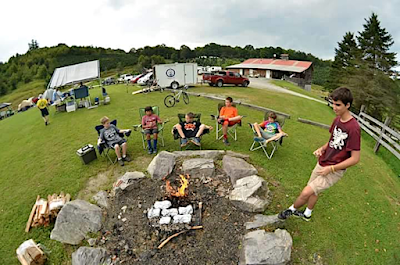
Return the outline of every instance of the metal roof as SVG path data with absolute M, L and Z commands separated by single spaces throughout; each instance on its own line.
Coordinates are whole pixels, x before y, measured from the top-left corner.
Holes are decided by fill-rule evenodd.
M 252 58 L 254 59 L 249 59 L 239 64 L 234 65 L 226 67 L 228 69 L 256 69 L 275 70 L 293 72 L 301 73 L 308 69 L 312 64 L 312 62 L 304 61 L 289 60 L 273 59 L 262 59 Z

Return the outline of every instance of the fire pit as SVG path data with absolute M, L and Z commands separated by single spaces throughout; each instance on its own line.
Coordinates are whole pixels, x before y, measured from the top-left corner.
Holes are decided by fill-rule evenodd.
M 204 177 L 194 174 L 190 176 L 184 174 L 182 167 L 183 160 L 176 162 L 173 172 L 163 180 L 144 178 L 137 180 L 122 191 L 116 192 L 110 207 L 107 211 L 107 215 L 98 246 L 106 248 L 113 255 L 113 264 L 171 264 L 172 260 L 174 264 L 238 264 L 240 243 L 245 232 L 244 223 L 250 220 L 251 214 L 241 211 L 232 204 L 228 198 L 232 185 L 220 167 L 216 167 L 213 177 Z

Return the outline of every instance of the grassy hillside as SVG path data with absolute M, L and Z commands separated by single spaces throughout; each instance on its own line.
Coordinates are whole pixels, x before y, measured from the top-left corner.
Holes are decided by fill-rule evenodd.
M 88 198 L 100 188 L 111 187 L 111 182 L 126 171 L 145 169 L 152 157 L 143 150 L 139 133 L 134 131 L 128 141 L 128 151 L 135 160 L 124 167 L 109 165 L 103 157 L 87 165 L 83 165 L 75 153 L 78 148 L 89 143 L 95 144 L 97 136 L 94 127 L 104 115 L 118 119 L 119 128 L 128 128 L 139 122 L 138 107 L 154 104 L 160 106 L 162 119 L 170 119 L 165 132 L 166 147 L 159 150 L 178 150 L 178 144 L 170 134 L 171 127 L 177 122 L 176 113 L 199 112 L 203 114 L 202 122 L 215 126 L 209 115 L 216 113 L 216 101 L 191 96 L 189 106 L 181 102 L 169 110 L 162 103 L 168 92 L 134 96 L 130 93 L 137 88 L 125 85 L 108 86 L 111 104 L 90 110 L 82 109 L 72 113 L 57 113 L 50 109 L 50 125 L 45 127 L 37 109 L 32 109 L 0 122 L 0 166 L 2 170 L 0 181 L 0 264 L 18 264 L 14 250 L 25 240 L 31 238 L 43 244 L 51 251 L 49 264 L 68 264 L 71 252 L 77 247 L 65 246 L 49 239 L 52 227 L 34 229 L 27 235 L 24 230 L 29 213 L 37 195 L 45 196 L 63 191 L 71 194 L 74 199 L 78 197 Z M 313 215 L 312 221 L 307 223 L 297 219 L 289 219 L 285 225 L 294 240 L 292 259 L 294 264 L 314 264 L 313 255 L 319 255 L 324 264 L 400 264 L 400 180 L 396 173 L 398 160 L 388 157 L 393 162 L 389 167 L 382 157 L 373 154 L 371 141 L 363 134 L 361 160 L 357 166 L 349 169 L 342 181 L 322 195 Z M 216 94 L 222 96 L 228 95 L 238 99 L 292 114 L 291 119 L 287 120 L 284 129 L 289 135 L 271 160 L 266 159 L 262 152 L 249 152 L 252 141 L 252 134 L 248 126 L 239 127 L 239 141 L 233 142 L 227 149 L 249 154 L 252 161 L 260 167 L 260 175 L 268 180 L 274 196 L 267 214 L 276 213 L 291 204 L 306 183 L 316 162 L 312 152 L 327 141 L 329 134 L 326 130 L 297 122 L 297 116 L 328 124 L 335 118 L 331 109 L 319 103 L 289 95 L 249 88 L 230 88 L 195 87 L 193 91 Z M 239 105 L 239 113 L 247 116 L 243 123 L 262 121 L 263 113 Z M 227 148 L 220 141 L 216 141 L 213 133 L 203 138 L 203 149 L 223 149 Z M 92 98 L 100 94 L 100 89 L 92 89 L 91 94 Z M 99 174 L 106 177 L 100 181 Z

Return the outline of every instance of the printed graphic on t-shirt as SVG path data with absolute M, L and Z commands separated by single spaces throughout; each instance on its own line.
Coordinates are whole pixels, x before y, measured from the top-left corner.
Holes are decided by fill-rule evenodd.
M 184 128 L 186 131 L 194 131 L 196 128 L 196 124 L 195 122 L 193 123 L 185 123 Z
M 331 141 L 329 142 L 329 146 L 332 148 L 342 150 L 343 146 L 345 146 L 345 141 L 348 137 L 348 135 L 347 133 L 342 131 L 342 129 L 335 126 L 335 127 L 333 131 L 333 137 Z
M 109 141 L 115 139 L 117 134 L 116 133 L 115 129 L 111 128 L 113 129 L 109 129 L 104 131 L 104 135 L 105 139 Z
M 270 134 L 275 134 L 278 128 L 277 124 L 275 123 L 269 123 L 265 126 L 265 130 L 264 131 Z

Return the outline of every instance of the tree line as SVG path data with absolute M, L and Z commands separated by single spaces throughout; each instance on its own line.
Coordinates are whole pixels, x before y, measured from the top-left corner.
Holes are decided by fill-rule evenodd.
M 137 49 L 132 48 L 128 53 L 120 49 L 107 49 L 99 47 L 85 46 L 68 46 L 64 44 L 59 44 L 53 47 L 46 47 L 40 48 L 39 44 L 36 40 L 32 40 L 28 45 L 29 49 L 26 54 L 21 55 L 17 54 L 9 59 L 7 63 L 0 63 L 0 96 L 9 93 L 17 88 L 19 84 L 26 83 L 38 79 L 49 81 L 55 68 L 87 61 L 100 59 L 100 63 L 101 71 L 116 69 L 122 72 L 125 67 L 133 67 L 135 73 L 139 73 L 145 68 L 149 68 L 154 64 L 178 62 L 195 62 L 203 66 L 212 65 L 226 67 L 226 66 L 239 63 L 249 58 L 273 58 L 275 54 L 279 58 L 280 54 L 285 53 L 289 54 L 289 58 L 295 60 L 305 60 L 313 62 L 315 68 L 314 83 L 324 85 L 327 80 L 328 76 L 326 69 L 330 67 L 331 62 L 322 60 L 312 54 L 279 47 L 272 47 L 254 48 L 251 44 L 244 47 L 223 45 L 212 43 L 191 50 L 188 46 L 183 45 L 178 49 L 161 44 L 156 46 L 147 46 Z

